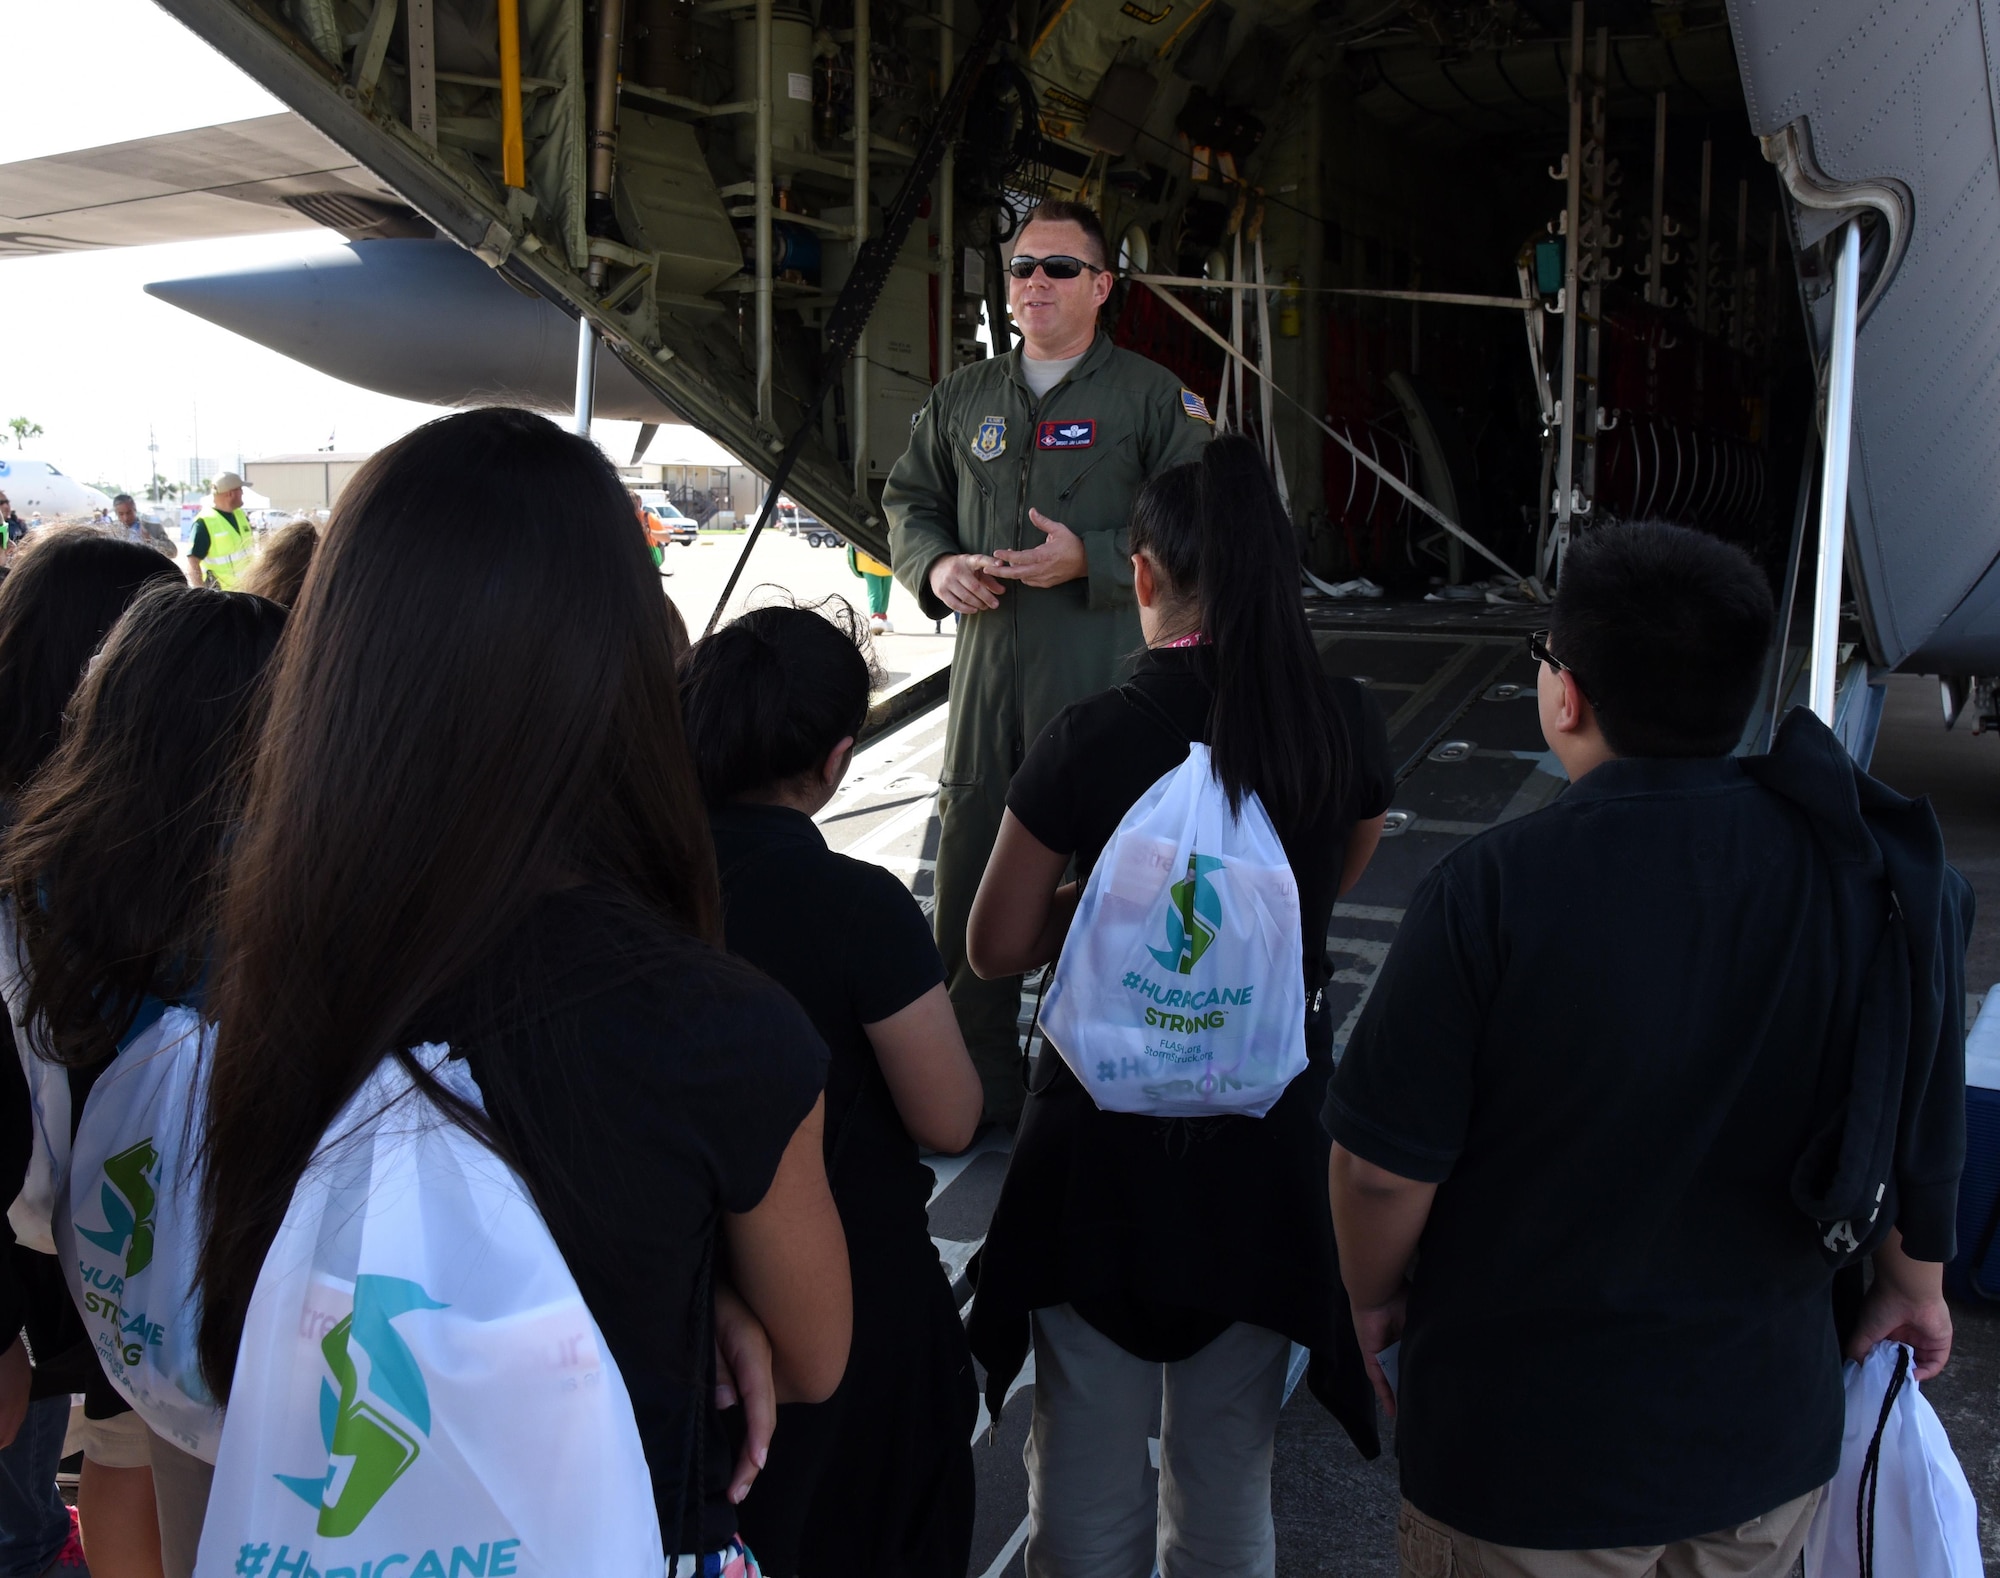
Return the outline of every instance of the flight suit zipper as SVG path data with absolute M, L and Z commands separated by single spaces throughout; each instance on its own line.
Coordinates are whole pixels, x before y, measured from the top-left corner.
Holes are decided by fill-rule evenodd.
M 1031 398 L 1025 434 L 1026 448 L 1021 466 L 1016 515 L 1014 547 L 1018 550 L 1027 545 L 1024 540 L 1028 517 L 1032 465 L 1035 451 L 1034 436 L 1038 429 L 1041 410 L 1057 392 L 1070 386 L 1077 369 L 1073 369 L 1039 398 Z M 1024 672 L 1021 660 L 1021 634 L 1017 602 L 1010 613 L 1014 648 L 1015 717 L 1024 737 L 1026 709 Z M 1025 753 L 1025 738 L 1017 738 L 1013 743 L 1013 766 L 1017 771 Z M 1075 486 L 1099 461 L 1095 460 L 1059 497 L 1059 501 L 1067 499 Z M 1026 591 L 1025 587 L 1017 585 L 1015 591 Z
M 1012 744 L 1012 766 L 1017 772 L 1025 755 L 1025 679 L 1022 661 L 1022 635 L 1019 619 L 1019 599 L 1028 588 L 1017 582 L 1009 597 L 1015 659 L 1012 669 L 1016 692 L 1014 716 L 1018 733 Z M 1034 449 L 1033 436 L 1041 406 L 1047 394 L 1039 399 L 1031 399 L 1024 435 L 1025 449 L 1021 466 L 1013 547 L 1018 550 L 1022 548 L 1027 517 Z

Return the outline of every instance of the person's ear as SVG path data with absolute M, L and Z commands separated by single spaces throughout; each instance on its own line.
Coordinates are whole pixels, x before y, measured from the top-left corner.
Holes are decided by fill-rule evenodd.
M 1108 270 L 1092 274 L 1094 305 L 1100 308 L 1105 304 L 1116 282 L 1114 274 Z
M 844 737 L 831 749 L 821 765 L 820 776 L 823 786 L 830 793 L 838 787 L 851 766 L 855 739 L 852 735 Z
M 1595 723 L 1594 712 L 1571 672 L 1565 669 L 1557 676 L 1561 689 L 1561 696 L 1557 710 L 1557 727 L 1565 734 L 1587 733 Z
M 1154 568 L 1149 558 L 1144 553 L 1135 553 L 1130 556 L 1134 574 L 1134 595 L 1138 606 L 1150 608 L 1156 605 L 1157 598 L 1157 580 Z

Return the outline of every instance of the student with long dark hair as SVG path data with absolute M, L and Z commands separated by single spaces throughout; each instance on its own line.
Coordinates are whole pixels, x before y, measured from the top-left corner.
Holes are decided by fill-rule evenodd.
M 0 1370 L 0 1571 L 41 1572 L 72 1538 L 71 1519 L 54 1485 L 73 1393 L 86 1395 L 85 1464 L 78 1505 L 100 1567 L 113 1578 L 158 1571 L 153 1492 L 143 1450 L 119 1439 L 124 1405 L 103 1377 L 71 1302 L 48 1234 L 52 1194 L 49 1143 L 37 1144 L 28 1080 L 27 982 L 10 907 L 0 906 L 0 995 L 5 995 L 19 1057 L 0 1056 L 0 1194 L 16 1206 L 0 1230 L 7 1245 L 0 1266 Z M 0 826 L 12 820 L 20 792 L 59 743 L 65 711 L 92 655 L 127 606 L 150 582 L 179 579 L 170 564 L 150 549 L 86 527 L 43 534 L 17 555 L 0 591 Z M 48 1119 L 58 1126 L 72 1112 L 65 1080 L 37 1077 L 65 1098 Z M 35 1247 L 15 1242 L 17 1230 L 29 1232 Z M 66 1148 L 68 1133 L 47 1136 Z
M 721 952 L 713 850 L 682 728 L 663 597 L 615 471 L 594 445 L 529 412 L 487 408 L 431 422 L 379 453 L 343 493 L 287 631 L 230 869 L 208 1006 L 218 1025 L 207 1129 L 201 1354 L 213 1391 L 227 1399 L 252 1290 L 295 1185 L 327 1126 L 382 1059 L 394 1057 L 524 1178 L 629 1390 L 667 1552 L 700 1552 L 702 1572 L 744 1571 L 732 1505 L 755 1472 L 762 1431 L 733 1473 L 714 1399 L 718 1292 L 727 1351 L 747 1309 L 766 1332 L 779 1399 L 823 1400 L 839 1382 L 848 1343 L 847 1265 L 820 1153 L 824 1047 L 797 1005 L 759 974 Z M 424 1042 L 448 1043 L 478 1081 L 485 1114 L 455 1104 L 405 1053 Z
M 743 1507 L 745 1535 L 772 1578 L 866 1573 L 887 1578 L 927 1578 L 965 1572 L 972 1537 L 973 1475 L 970 1440 L 978 1404 L 970 1353 L 925 1217 L 932 1178 L 917 1147 L 955 1153 L 970 1144 L 982 1107 L 982 1087 L 959 1032 L 928 923 L 912 894 L 888 870 L 829 851 L 811 817 L 830 801 L 847 769 L 868 709 L 872 676 L 853 609 L 833 598 L 823 608 L 769 607 L 746 614 L 697 644 L 682 668 L 684 708 L 719 855 L 728 947 L 769 973 L 804 1006 L 830 1049 L 825 1147 L 828 1176 L 847 1238 L 855 1299 L 853 1349 L 846 1377 L 830 1403 L 784 1411 L 769 1464 Z
M 1292 1342 L 1314 1353 L 1313 1387 L 1370 1456 L 1376 1449 L 1372 1401 L 1344 1301 L 1323 1187 L 1330 1143 L 1316 1120 L 1332 1058 L 1324 944 L 1334 903 L 1371 857 L 1391 790 L 1384 722 L 1360 685 L 1324 676 L 1301 608 L 1294 532 L 1254 444 L 1229 436 L 1146 484 L 1134 504 L 1129 540 L 1147 650 L 1128 684 L 1068 707 L 1031 748 L 1009 790 L 1007 815 L 971 915 L 969 955 L 982 974 L 1004 977 L 1055 961 L 1082 892 L 1065 871 L 1086 879 L 1125 813 L 1200 742 L 1237 812 L 1255 795 L 1271 818 L 1297 883 L 1304 958 L 1271 960 L 1271 968 L 1304 970 L 1307 1064 L 1265 1115 L 1174 1118 L 1103 1111 L 1059 1058 L 1043 1055 L 985 1247 L 970 1333 L 996 1415 L 1032 1341 L 1036 1366 L 1030 1443 L 1030 1577 L 1144 1578 L 1274 1572 L 1269 1466 Z M 1157 1475 L 1147 1449 L 1159 1429 Z
M 36 1054 L 69 1068 L 73 1123 L 80 1123 L 89 1090 L 111 1060 L 170 1005 L 199 1002 L 222 847 L 242 804 L 244 746 L 260 716 L 261 676 L 283 630 L 284 610 L 258 596 L 187 587 L 172 577 L 146 590 L 119 622 L 75 698 L 62 745 L 23 794 L 14 827 L 0 847 L 0 889 L 14 906 L 27 970 L 29 1034 Z M 129 1410 L 118 1415 L 118 1428 L 150 1461 L 158 1519 L 159 1561 L 168 1578 L 185 1578 L 193 1569 L 211 1467 L 155 1435 Z M 92 1561 L 106 1572 L 117 1570 L 91 1530 Z

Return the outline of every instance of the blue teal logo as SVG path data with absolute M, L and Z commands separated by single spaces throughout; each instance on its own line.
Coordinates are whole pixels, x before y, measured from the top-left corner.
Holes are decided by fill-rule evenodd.
M 319 1513 L 315 1531 L 324 1538 L 353 1534 L 394 1483 L 416 1462 L 422 1451 L 418 1438 L 430 1435 L 431 1413 L 427 1387 L 413 1352 L 391 1322 L 411 1312 L 446 1308 L 412 1280 L 374 1275 L 356 1277 L 353 1311 L 329 1331 L 320 1346 L 332 1379 L 322 1378 L 319 1425 L 328 1456 L 327 1467 L 317 1476 L 275 1475 L 280 1482 Z M 365 1378 L 355 1355 L 366 1359 Z
M 1148 947 L 1149 954 L 1164 968 L 1188 975 L 1221 931 L 1223 917 L 1219 895 L 1210 876 L 1224 864 L 1220 859 L 1190 853 L 1185 877 L 1170 887 L 1164 920 L 1165 948 Z
M 78 1235 L 111 1255 L 123 1257 L 125 1277 L 135 1277 L 149 1266 L 154 1252 L 156 1191 L 153 1185 L 158 1173 L 159 1156 L 150 1137 L 105 1161 L 100 1189 L 100 1205 L 107 1227 L 97 1230 L 77 1225 Z

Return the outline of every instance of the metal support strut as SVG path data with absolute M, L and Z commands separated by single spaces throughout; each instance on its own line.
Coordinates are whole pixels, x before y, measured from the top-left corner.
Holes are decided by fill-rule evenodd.
M 852 50 L 854 66 L 853 118 L 854 147 L 853 166 L 853 255 L 856 261 L 869 234 L 871 193 L 869 144 L 872 65 L 869 0 L 854 0 Z M 856 338 L 852 361 L 852 394 L 848 429 L 853 455 L 853 483 L 864 519 L 873 514 L 870 490 L 870 388 L 867 329 L 864 323 Z
M 578 319 L 578 336 L 576 362 L 576 377 L 573 401 L 572 431 L 582 436 L 588 436 L 591 430 L 594 400 L 594 378 L 597 353 L 597 336 L 588 316 L 580 315 Z
M 1830 727 L 1833 721 L 1851 445 L 1860 275 L 1860 224 L 1857 219 L 1847 224 L 1834 274 L 1834 318 L 1828 357 L 1824 455 L 1819 514 L 1819 545 L 1808 697 L 1810 708 Z

